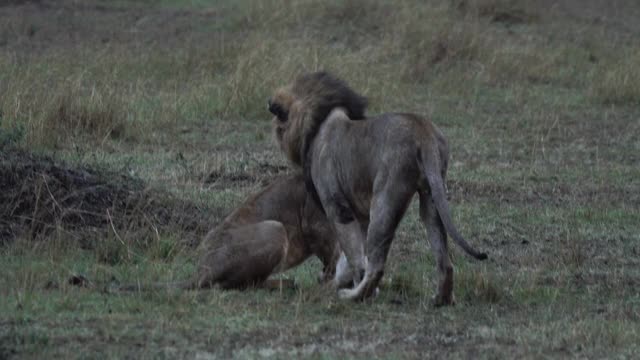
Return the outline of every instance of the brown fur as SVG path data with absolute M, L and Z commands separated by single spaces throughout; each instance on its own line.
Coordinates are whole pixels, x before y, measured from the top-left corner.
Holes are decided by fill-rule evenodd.
M 289 115 L 274 120 L 274 130 L 281 147 L 292 162 L 303 167 L 307 189 L 317 191 L 318 197 L 330 221 L 334 222 L 341 248 L 345 253 L 352 274 L 359 275 L 353 280 L 360 283 L 354 288 L 340 291 L 341 298 L 362 299 L 373 294 L 382 276 L 389 248 L 397 226 L 416 191 L 420 196 L 420 213 L 436 256 L 441 279 L 435 302 L 439 305 L 453 303 L 453 270 L 447 246 L 447 233 L 469 254 L 478 259 L 485 259 L 486 255 L 472 248 L 460 235 L 452 223 L 446 198 L 444 181 L 448 162 L 448 146 L 445 136 L 428 120 L 413 114 L 385 114 L 360 121 L 350 121 L 350 99 L 355 98 L 349 89 L 348 96 L 343 100 L 332 97 L 325 99 L 328 94 L 340 96 L 341 91 L 332 92 L 317 84 L 341 83 L 341 88 L 349 88 L 340 80 L 326 80 L 332 76 L 325 73 L 312 73 L 300 77 L 290 86 L 280 89 L 270 102 L 270 107 L 277 109 L 276 113 Z M 328 114 L 323 106 L 327 104 L 342 104 Z
M 243 204 L 224 219 L 222 223 L 206 235 L 198 250 L 200 257 L 196 273 L 189 281 L 170 284 L 155 284 L 150 288 L 160 288 L 165 287 L 191 289 L 209 288 L 217 285 L 224 289 L 241 289 L 254 286 L 265 287 L 291 286 L 292 282 L 272 281 L 266 280 L 270 275 L 284 271 L 298 265 L 314 254 L 320 259 L 324 266 L 321 280 L 327 280 L 333 277 L 339 253 L 334 228 L 314 201 L 309 198 L 301 174 L 281 176 L 258 193 L 248 198 Z M 138 285 L 120 287 L 120 290 L 140 290 Z M 142 289 L 150 287 L 142 285 Z

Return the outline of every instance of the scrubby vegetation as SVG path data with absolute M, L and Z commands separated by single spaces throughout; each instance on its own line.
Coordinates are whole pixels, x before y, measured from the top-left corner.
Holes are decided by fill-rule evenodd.
M 0 251 L 0 356 L 117 357 L 372 357 L 631 357 L 640 351 L 640 260 L 640 66 L 640 6 L 633 1 L 415 0 L 187 1 L 179 0 L 0 1 Z M 297 291 L 108 293 L 69 285 L 68 278 L 79 274 L 100 283 L 180 280 L 194 268 L 195 246 L 202 235 L 240 201 L 276 174 L 288 171 L 284 158 L 272 144 L 265 102 L 272 90 L 301 72 L 320 69 L 334 71 L 370 98 L 371 112 L 410 111 L 429 115 L 450 138 L 452 155 L 448 185 L 455 221 L 470 241 L 490 253 L 491 261 L 479 264 L 456 254 L 458 307 L 433 310 L 428 304 L 436 274 L 424 233 L 412 206 L 394 241 L 381 296 L 371 304 L 343 303 L 314 286 L 318 263 L 308 263 L 291 274 L 300 285 Z

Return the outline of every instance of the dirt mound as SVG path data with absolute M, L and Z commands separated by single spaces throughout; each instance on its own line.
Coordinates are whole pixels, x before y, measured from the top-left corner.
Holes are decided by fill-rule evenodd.
M 91 240 L 95 235 L 104 236 L 105 231 L 110 231 L 120 236 L 124 234 L 135 234 L 136 239 L 157 235 L 159 231 L 168 230 L 189 233 L 198 237 L 208 230 L 211 221 L 216 218 L 211 209 L 202 209 L 189 202 L 178 199 L 162 191 L 148 188 L 142 180 L 104 170 L 93 169 L 86 167 L 71 167 L 47 157 L 34 155 L 21 150 L 0 148 L 0 224 L 0 245 L 20 236 L 27 236 L 34 239 L 45 237 L 58 230 L 63 230 L 65 235 L 80 240 Z

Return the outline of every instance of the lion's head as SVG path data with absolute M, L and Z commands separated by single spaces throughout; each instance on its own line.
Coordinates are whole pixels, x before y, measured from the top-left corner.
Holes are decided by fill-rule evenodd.
M 314 138 L 322 123 L 334 108 L 341 107 L 345 109 L 350 119 L 355 120 L 365 119 L 365 111 L 368 103 L 367 99 L 354 91 L 343 81 L 325 71 L 305 74 L 297 77 L 293 83 L 277 90 L 273 96 L 268 102 L 268 109 L 274 116 L 272 121 L 275 138 L 279 145 L 291 162 L 299 166 L 303 165 L 310 141 Z

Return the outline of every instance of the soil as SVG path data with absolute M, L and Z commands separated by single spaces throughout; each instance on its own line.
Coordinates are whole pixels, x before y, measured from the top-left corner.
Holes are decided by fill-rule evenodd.
M 143 181 L 130 176 L 84 166 L 73 167 L 45 156 L 35 155 L 19 149 L 1 148 L 0 153 L 0 186 L 3 190 L 0 194 L 0 245 L 22 235 L 37 239 L 59 229 L 74 238 L 86 239 L 89 234 L 112 229 L 129 229 L 148 230 L 169 228 L 201 235 L 209 228 L 211 219 L 217 217 L 214 209 L 203 209 L 185 200 L 179 200 L 166 192 L 147 187 Z

